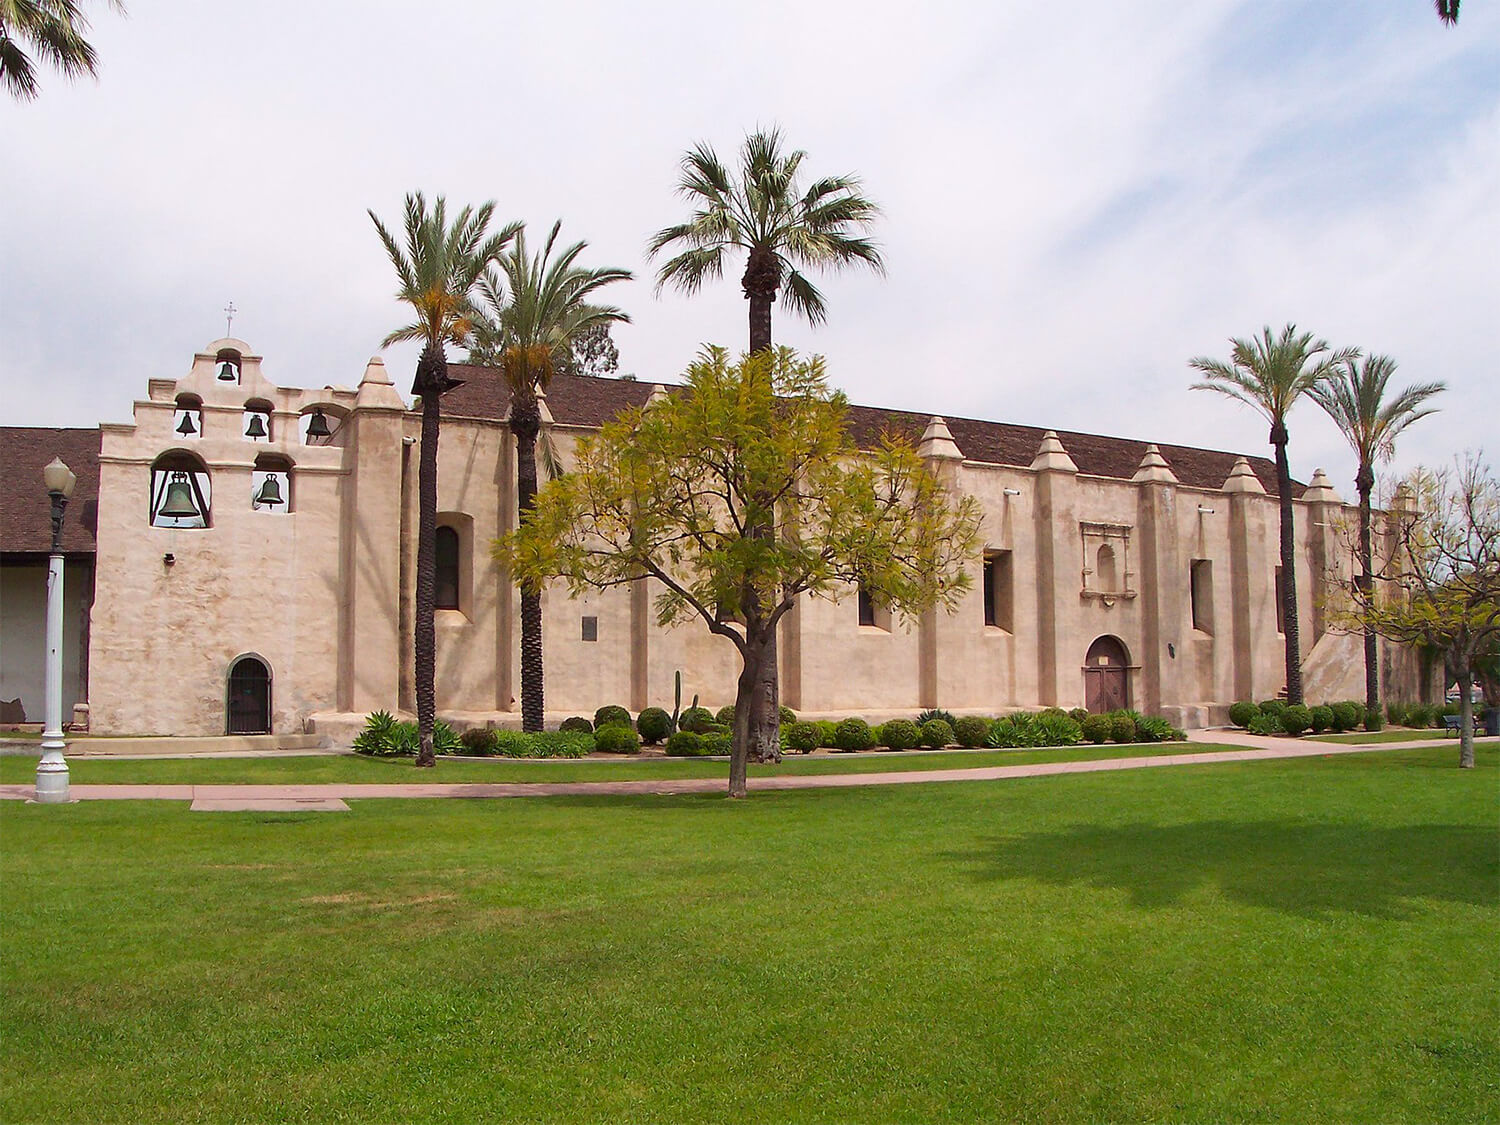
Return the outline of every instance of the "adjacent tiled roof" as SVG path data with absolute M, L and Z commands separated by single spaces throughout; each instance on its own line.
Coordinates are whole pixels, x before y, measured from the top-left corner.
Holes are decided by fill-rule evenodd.
M 43 482 L 43 469 L 55 457 L 61 457 L 78 478 L 66 510 L 62 541 L 65 554 L 93 554 L 95 550 L 101 433 L 99 429 L 0 427 L 0 553 L 49 553 L 51 549 L 50 499 Z
M 558 375 L 550 385 L 545 399 L 555 422 L 596 428 L 629 406 L 642 406 L 654 389 L 650 382 Z M 965 458 L 982 462 L 1029 467 L 1046 431 L 1041 428 L 943 415 Z M 1148 442 L 1059 430 L 1059 438 L 1082 474 L 1130 479 L 1141 464 Z M 495 369 L 468 365 L 449 365 L 450 377 L 464 382 L 443 397 L 445 415 L 495 419 L 503 418 L 509 402 L 508 388 Z M 1239 454 L 1158 443 L 1162 454 L 1181 484 L 1211 489 L 1221 488 Z M 861 447 L 872 448 L 886 430 L 918 443 L 931 415 L 864 406 L 850 406 L 850 432 Z M 1269 458 L 1252 456 L 1247 459 L 1267 494 L 1276 495 L 1275 465 Z M 1293 495 L 1300 497 L 1306 486 L 1294 480 Z

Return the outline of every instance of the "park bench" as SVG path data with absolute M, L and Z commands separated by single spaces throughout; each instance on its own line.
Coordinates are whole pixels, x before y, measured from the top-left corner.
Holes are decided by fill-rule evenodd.
M 1445 715 L 1443 718 L 1445 733 L 1461 734 L 1462 729 L 1462 715 Z M 1478 733 L 1478 722 L 1479 714 L 1476 710 L 1473 723 L 1474 733 Z

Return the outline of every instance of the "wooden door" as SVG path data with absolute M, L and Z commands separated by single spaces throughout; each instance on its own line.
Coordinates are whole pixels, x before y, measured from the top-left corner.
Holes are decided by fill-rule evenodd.
M 1084 668 L 1086 709 L 1092 713 L 1101 713 L 1129 708 L 1128 675 L 1128 656 L 1122 643 L 1113 637 L 1099 637 L 1089 648 Z

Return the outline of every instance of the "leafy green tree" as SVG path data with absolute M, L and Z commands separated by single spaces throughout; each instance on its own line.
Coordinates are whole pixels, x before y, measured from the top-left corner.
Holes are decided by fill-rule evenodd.
M 753 132 L 742 144 L 738 174 L 732 174 L 709 145 L 700 142 L 682 157 L 678 195 L 694 209 L 688 221 L 659 230 L 647 244 L 651 258 L 674 251 L 657 273 L 657 291 L 669 285 L 691 295 L 708 279 L 720 278 L 730 257 L 744 251 L 746 262 L 740 285 L 749 304 L 749 345 L 752 353 L 772 347 L 772 306 L 780 292 L 784 307 L 815 325 L 827 318 L 824 296 L 802 270 L 862 265 L 883 272 L 881 251 L 865 234 L 880 212 L 878 206 L 862 194 L 858 177 L 841 175 L 819 178 L 803 188 L 799 177 L 807 154 L 800 150 L 785 151 L 779 130 Z M 774 636 L 757 713 L 755 744 L 779 758 L 779 690 Z M 755 528 L 752 533 L 771 538 L 774 528 Z
M 523 229 L 478 283 L 486 309 L 477 327 L 469 361 L 498 367 L 510 390 L 508 425 L 516 441 L 518 513 L 523 522 L 537 492 L 537 441 L 541 426 L 538 390 L 545 391 L 555 373 L 571 362 L 574 344 L 583 334 L 630 318 L 617 307 L 591 303 L 589 298 L 603 286 L 632 278 L 631 272 L 614 267 L 588 268 L 576 264 L 587 243 L 578 241 L 553 256 L 561 222 L 555 223 L 540 253 L 529 254 Z M 540 585 L 521 580 L 521 693 L 523 730 L 541 731 L 544 723 L 544 666 Z
M 1193 389 L 1211 390 L 1253 408 L 1270 422 L 1269 439 L 1275 451 L 1279 506 L 1287 701 L 1299 705 L 1303 700 L 1296 594 L 1293 502 L 1287 450 L 1288 436 L 1286 419 L 1293 406 L 1340 364 L 1353 359 L 1357 353 L 1350 348 L 1332 354 L 1326 341 L 1296 331 L 1295 325 L 1288 324 L 1277 337 L 1267 325 L 1259 338 L 1231 338 L 1232 351 L 1229 363 L 1206 357 L 1194 357 L 1188 363 L 1204 375 L 1207 381 L 1193 384 Z
M 430 212 L 422 192 L 405 197 L 403 246 L 372 211 L 368 211 L 398 277 L 397 299 L 413 306 L 414 320 L 386 336 L 381 346 L 408 340 L 422 343 L 411 391 L 420 398 L 422 413 L 418 484 L 418 546 L 415 582 L 415 689 L 420 739 L 417 766 L 434 766 L 433 734 L 435 715 L 435 566 L 437 495 L 437 460 L 440 425 L 440 396 L 454 384 L 448 378 L 445 345 L 464 346 L 472 332 L 477 313 L 470 295 L 488 265 L 518 233 L 521 225 L 512 223 L 493 236 L 485 236 L 495 204 L 487 202 L 476 211 L 466 206 L 448 224 L 445 198 L 438 195 Z
M 90 27 L 78 0 L 0 0 L 0 82 L 16 100 L 29 101 L 40 95 L 34 57 L 44 60 L 57 68 L 69 80 L 84 75 L 97 77 L 98 60 L 95 51 L 85 37 Z M 126 11 L 122 0 L 105 0 L 109 7 L 122 14 Z
M 694 618 L 735 647 L 742 661 L 736 692 L 729 794 L 744 796 L 757 698 L 776 625 L 804 593 L 831 598 L 855 582 L 903 618 L 940 603 L 951 611 L 970 581 L 966 566 L 976 551 L 979 512 L 973 498 L 952 498 L 908 443 L 887 437 L 875 451 L 858 451 L 848 431 L 845 396 L 828 389 L 822 359 L 801 360 L 788 348 L 751 353 L 732 363 L 726 350 L 708 347 L 689 368 L 684 390 L 642 409 L 629 410 L 578 447 L 575 469 L 541 489 L 529 519 L 496 546 L 497 557 L 532 584 L 563 577 L 576 592 L 654 578 L 664 588 L 656 604 L 659 624 L 670 625 Z M 752 533 L 752 528 L 775 526 L 773 538 Z
M 604 322 L 583 330 L 572 341 L 562 368 L 567 374 L 596 378 L 617 377 L 619 363 L 618 349 L 613 340 L 609 322 Z
M 1374 573 L 1371 510 L 1375 464 L 1389 461 L 1394 453 L 1396 438 L 1412 423 L 1437 411 L 1424 403 L 1445 389 L 1444 382 L 1419 383 L 1393 394 L 1388 385 L 1398 366 L 1389 356 L 1371 355 L 1360 365 L 1353 356 L 1348 358 L 1308 391 L 1312 398 L 1329 414 L 1357 456 L 1358 468 L 1355 482 L 1359 499 L 1359 581 L 1368 596 Z M 1379 708 L 1379 680 L 1375 630 L 1363 629 L 1367 711 Z

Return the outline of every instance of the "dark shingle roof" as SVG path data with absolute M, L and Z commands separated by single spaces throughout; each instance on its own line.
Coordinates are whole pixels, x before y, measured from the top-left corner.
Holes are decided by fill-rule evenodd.
M 43 467 L 59 455 L 78 478 L 65 515 L 62 543 L 65 554 L 94 554 L 99 482 L 99 462 L 101 435 L 99 429 L 0 427 L 0 465 L 5 469 L 0 477 L 0 553 L 49 553 L 51 548 L 50 500 L 43 482 Z
M 596 428 L 627 407 L 643 405 L 652 392 L 653 384 L 625 380 L 559 375 L 552 381 L 545 399 L 555 422 Z M 1046 430 L 1036 427 L 945 416 L 953 438 L 967 459 L 1026 468 L 1032 463 Z M 1059 430 L 1057 435 L 1082 474 L 1128 479 L 1134 475 L 1146 451 L 1148 442 Z M 509 399 L 508 389 L 494 368 L 450 364 L 450 376 L 465 383 L 444 395 L 444 412 L 454 416 L 499 419 L 505 414 Z M 1239 454 L 1159 443 L 1162 455 L 1183 485 L 1211 489 L 1221 488 Z M 872 448 L 886 430 L 917 443 L 932 416 L 876 407 L 850 406 L 850 431 L 860 447 Z M 1276 495 L 1275 465 L 1266 457 L 1246 458 L 1268 494 Z M 1293 481 L 1293 496 L 1300 496 L 1306 486 Z

